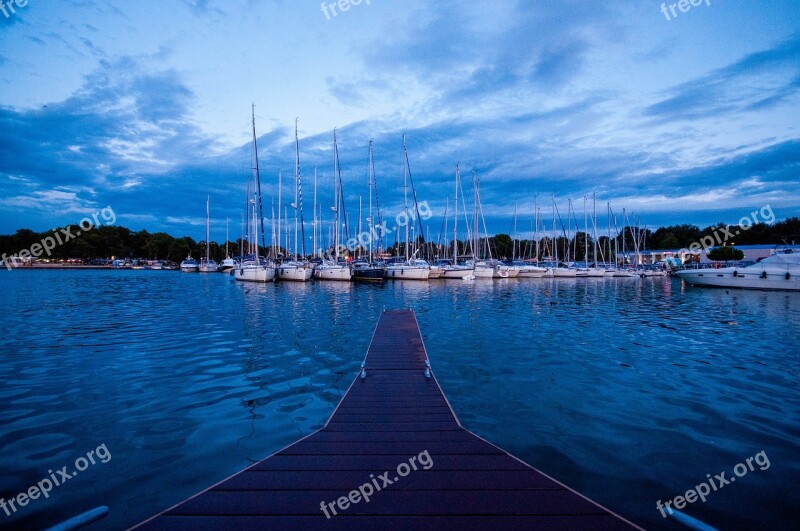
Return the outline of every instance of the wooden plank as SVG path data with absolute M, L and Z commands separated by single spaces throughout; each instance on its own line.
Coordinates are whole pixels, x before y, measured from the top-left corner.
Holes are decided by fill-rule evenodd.
M 412 481 L 398 481 L 392 488 L 402 490 L 427 490 L 448 488 L 462 490 L 506 490 L 511 489 L 522 490 L 539 489 L 564 490 L 561 486 L 530 469 L 508 470 L 499 475 L 496 471 L 477 470 L 473 471 L 461 470 L 441 470 L 432 468 L 428 470 L 421 469 L 414 472 Z M 368 472 L 363 470 L 336 470 L 322 471 L 318 470 L 298 471 L 267 470 L 269 471 L 248 470 L 231 478 L 218 486 L 214 490 L 249 490 L 253 491 L 266 490 L 335 490 L 341 492 L 349 492 L 355 485 L 359 486 L 371 480 Z
M 178 531 L 216 531 L 220 529 L 235 529 L 239 531 L 261 531 L 271 529 L 281 530 L 288 529 L 344 531 L 373 531 L 383 529 L 412 529 L 418 531 L 439 531 L 449 529 L 457 529 L 461 531 L 484 531 L 498 529 L 509 531 L 529 531 L 533 529 L 544 529 L 556 531 L 574 530 L 579 529 L 589 531 L 607 531 L 621 529 L 620 520 L 610 514 L 588 515 L 575 516 L 571 515 L 513 516 L 428 516 L 424 517 L 400 515 L 396 516 L 361 516 L 339 515 L 327 520 L 321 512 L 319 516 L 291 516 L 247 517 L 235 516 L 199 517 L 183 516 L 179 517 L 165 516 L 149 524 L 146 528 L 151 530 Z
M 345 512 L 349 515 L 388 515 L 397 514 L 420 515 L 502 515 L 599 514 L 603 511 L 596 505 L 565 490 L 514 490 L 492 491 L 457 490 L 435 490 L 422 493 L 389 488 L 374 494 L 369 503 L 352 504 Z M 360 482 L 343 492 L 339 490 L 321 491 L 222 491 L 215 489 L 190 500 L 170 511 L 171 515 L 299 515 L 320 513 L 320 503 L 334 501 L 360 486 Z M 411 476 L 399 480 L 409 480 Z

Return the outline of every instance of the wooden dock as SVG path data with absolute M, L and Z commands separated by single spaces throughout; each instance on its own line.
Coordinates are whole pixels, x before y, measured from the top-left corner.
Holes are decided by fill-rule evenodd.
M 409 310 L 385 311 L 380 317 L 363 365 L 364 374 L 359 374 L 323 428 L 262 461 L 139 525 L 138 530 L 268 529 L 318 529 L 345 530 L 406 529 L 510 530 L 519 529 L 634 529 L 638 527 L 463 428 L 429 368 L 428 358 L 414 313 Z

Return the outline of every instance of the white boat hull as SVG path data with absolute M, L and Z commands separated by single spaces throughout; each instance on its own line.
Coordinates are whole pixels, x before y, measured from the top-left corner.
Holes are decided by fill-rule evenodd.
M 556 278 L 575 278 L 578 272 L 574 269 L 572 269 L 557 267 L 552 269 L 553 277 Z
M 548 270 L 547 268 L 542 268 L 533 266 L 531 267 L 525 267 L 521 268 L 516 278 L 542 278 L 547 274 Z
M 473 272 L 472 272 L 476 279 L 489 279 L 494 278 L 494 268 L 486 267 L 476 267 Z
M 313 272 L 313 268 L 309 267 L 290 265 L 276 266 L 276 278 L 281 281 L 305 282 L 311 280 Z
M 440 278 L 451 279 L 462 279 L 471 276 L 473 273 L 473 269 L 466 267 L 446 267 L 441 269 L 442 273 Z
M 201 273 L 215 273 L 219 271 L 218 265 L 214 264 L 200 264 L 202 265 L 198 266 L 198 271 Z
M 314 269 L 314 278 L 319 280 L 338 281 L 351 281 L 352 273 L 349 267 L 345 266 L 320 266 Z
M 750 267 L 752 268 L 734 268 L 691 270 L 680 271 L 676 273 L 678 277 L 694 285 L 701 286 L 747 289 L 794 291 L 800 291 L 800 274 L 793 274 L 789 272 L 775 271 L 768 271 L 764 279 L 764 271 L 760 268 Z
M 254 266 L 241 267 L 234 270 L 234 277 L 236 281 L 251 282 L 257 282 L 264 283 L 271 282 L 275 280 L 276 273 L 274 268 L 269 266 Z
M 429 279 L 430 269 L 421 267 L 406 265 L 395 265 L 387 267 L 386 277 L 387 279 L 398 280 L 420 280 L 424 281 Z

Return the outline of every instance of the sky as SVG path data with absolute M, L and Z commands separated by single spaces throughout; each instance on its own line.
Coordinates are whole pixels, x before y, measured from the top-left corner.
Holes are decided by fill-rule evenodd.
M 606 206 L 647 228 L 680 223 L 735 223 L 768 205 L 779 219 L 800 214 L 800 4 L 794 0 L 696 0 L 681 7 L 654 1 L 438 1 L 342 0 L 342 5 L 314 0 L 182 0 L 24 1 L 0 13 L 0 234 L 24 227 L 40 231 L 78 221 L 111 206 L 118 225 L 204 239 L 206 199 L 210 195 L 212 239 L 223 242 L 228 219 L 232 240 L 239 234 L 252 168 L 252 104 L 254 108 L 266 218 L 270 221 L 281 172 L 283 209 L 294 200 L 294 126 L 297 119 L 304 220 L 312 220 L 315 168 L 318 207 L 329 222 L 333 200 L 333 132 L 336 127 L 346 207 L 353 224 L 360 200 L 368 206 L 368 144 L 373 139 L 378 199 L 384 217 L 392 217 L 403 209 L 403 134 L 418 201 L 426 201 L 434 215 L 426 229 L 435 241 L 447 205 L 452 215 L 455 167 L 458 162 L 471 216 L 473 171 L 479 180 L 482 209 L 489 233 L 513 231 L 515 209 L 518 236 L 530 235 L 537 207 L 549 221 L 554 197 L 563 219 L 572 201 L 579 225 L 583 223 L 584 198 L 596 198 L 600 227 L 607 227 Z

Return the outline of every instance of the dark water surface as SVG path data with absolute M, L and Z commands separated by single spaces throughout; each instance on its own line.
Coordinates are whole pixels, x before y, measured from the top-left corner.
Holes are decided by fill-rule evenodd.
M 671 279 L 587 279 L 401 282 L 372 286 L 333 283 L 242 285 L 226 275 L 183 274 L 165 271 L 29 271 L 0 271 L 0 495 L 7 501 L 66 466 L 70 472 L 80 465 L 87 469 L 8 516 L 0 508 L 0 527 L 41 528 L 102 504 L 110 507 L 109 516 L 87 529 L 120 529 L 141 521 L 321 427 L 353 379 L 382 309 L 410 307 L 416 312 L 435 373 L 464 426 L 646 528 L 672 528 L 655 507 L 724 471 L 731 479 L 736 465 L 763 451 L 770 467 L 755 465 L 754 470 L 684 509 L 689 514 L 717 527 L 791 528 L 800 520 L 800 385 L 800 294 L 693 289 Z M 95 464 L 75 460 L 94 450 Z

